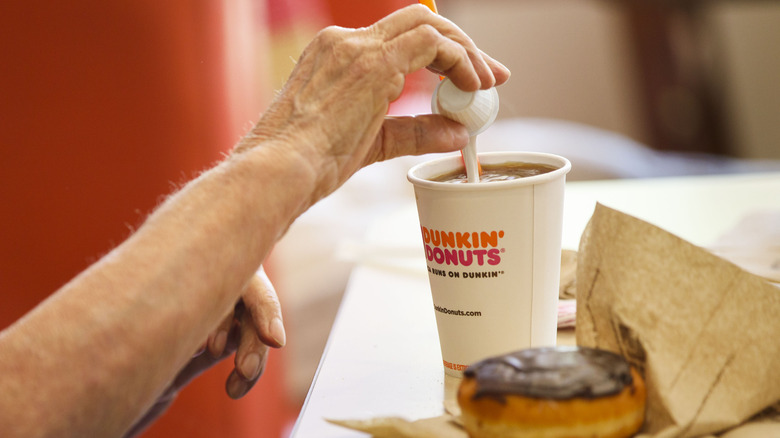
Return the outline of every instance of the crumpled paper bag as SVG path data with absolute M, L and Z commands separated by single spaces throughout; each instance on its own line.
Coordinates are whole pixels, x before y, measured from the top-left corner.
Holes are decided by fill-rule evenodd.
M 602 348 L 622 354 L 643 371 L 648 387 L 647 417 L 643 433 L 655 437 L 696 437 L 720 433 L 741 424 L 780 400 L 780 288 L 706 251 L 643 221 L 598 204 L 580 243 L 577 273 L 577 311 L 576 336 L 578 345 Z M 780 422 L 769 435 L 764 430 L 757 436 L 780 436 Z
M 370 434 L 374 438 L 468 438 L 467 432 L 457 422 L 456 418 L 450 415 L 411 421 L 397 417 L 385 417 L 363 420 L 327 420 L 331 423 Z

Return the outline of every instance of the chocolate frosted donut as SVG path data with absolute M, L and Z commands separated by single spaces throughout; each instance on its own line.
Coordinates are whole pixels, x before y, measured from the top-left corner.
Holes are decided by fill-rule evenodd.
M 575 437 L 579 436 L 612 438 L 629 437 L 638 431 L 644 420 L 645 388 L 643 379 L 621 356 L 607 351 L 581 347 L 549 347 L 523 350 L 483 360 L 466 369 L 458 393 L 464 425 L 472 438 L 495 437 Z
M 544 348 L 523 350 L 509 354 L 484 360 L 468 368 L 463 374 L 467 377 L 474 377 L 477 381 L 476 398 L 487 396 L 501 399 L 505 396 L 514 394 L 537 398 L 568 399 L 575 397 L 593 398 L 617 394 L 627 385 L 633 383 L 629 365 L 621 356 L 607 351 L 588 348 L 572 348 Z

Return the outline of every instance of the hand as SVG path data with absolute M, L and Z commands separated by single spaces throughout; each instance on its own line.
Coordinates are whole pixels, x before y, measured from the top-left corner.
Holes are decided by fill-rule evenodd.
M 180 390 L 196 377 L 235 352 L 235 367 L 228 377 L 226 383 L 226 392 L 232 399 L 238 399 L 245 395 L 262 375 L 267 359 L 269 347 L 279 348 L 285 346 L 286 336 L 282 322 L 281 309 L 277 295 L 265 272 L 261 269 L 250 281 L 236 306 L 209 337 L 203 346 L 183 368 L 144 416 L 127 432 L 126 437 L 135 436 L 159 417 L 171 404 Z
M 262 268 L 257 275 L 253 277 L 232 315 L 226 317 L 207 342 L 207 348 L 212 358 L 222 358 L 236 350 L 235 367 L 227 379 L 226 386 L 227 394 L 234 399 L 240 398 L 250 390 L 262 374 L 266 363 L 269 347 L 280 348 L 286 344 L 286 336 L 282 320 L 281 308 L 276 292 Z
M 481 52 L 464 32 L 451 22 L 420 5 L 413 5 L 397 11 L 369 27 L 360 29 L 328 28 L 319 33 L 304 51 L 280 95 L 249 134 L 238 144 L 236 152 L 244 152 L 268 140 L 281 140 L 280 154 L 298 154 L 290 160 L 301 166 L 309 165 L 317 181 L 313 202 L 333 191 L 358 169 L 366 165 L 398 156 L 458 150 L 467 144 L 468 134 L 464 127 L 441 116 L 429 115 L 414 117 L 385 117 L 390 103 L 401 95 L 406 75 L 425 67 L 439 74 L 448 76 L 460 88 L 469 91 L 501 84 L 509 78 L 509 71 L 502 65 Z

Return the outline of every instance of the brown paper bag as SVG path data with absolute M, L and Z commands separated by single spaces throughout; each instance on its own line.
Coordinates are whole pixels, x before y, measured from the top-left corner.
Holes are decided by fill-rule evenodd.
M 385 417 L 363 420 L 339 420 L 327 419 L 330 423 L 370 434 L 374 438 L 469 438 L 465 430 L 458 425 L 453 417 L 446 415 L 442 416 L 412 421 L 396 417 Z
M 657 437 L 692 437 L 719 433 L 742 423 L 780 399 L 780 289 L 771 284 L 708 252 L 647 223 L 598 204 L 581 241 L 577 273 L 577 344 L 601 348 L 622 354 L 643 371 L 648 385 L 648 408 L 644 433 Z

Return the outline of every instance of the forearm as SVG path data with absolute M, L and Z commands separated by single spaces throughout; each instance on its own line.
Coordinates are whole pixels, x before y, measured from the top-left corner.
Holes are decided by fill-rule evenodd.
M 230 159 L 199 177 L 165 202 L 132 237 L 64 287 L 16 325 L 0 335 L 0 375 L 19 377 L 0 379 L 0 430 L 11 431 L 10 436 L 118 436 L 148 407 L 237 300 L 242 289 L 288 224 L 310 204 L 313 187 L 309 169 L 286 161 L 294 157 L 265 148 L 253 150 Z

